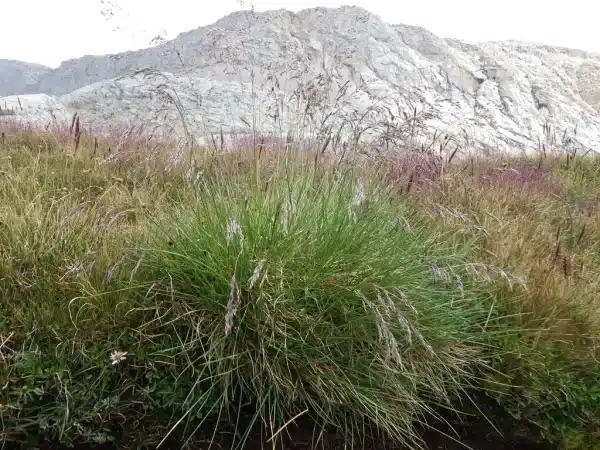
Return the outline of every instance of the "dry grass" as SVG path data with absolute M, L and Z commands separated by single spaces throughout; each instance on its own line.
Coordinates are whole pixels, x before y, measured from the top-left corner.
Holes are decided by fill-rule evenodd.
M 400 192 L 415 208 L 430 218 L 430 227 L 442 235 L 447 234 L 468 252 L 468 258 L 498 269 L 514 278 L 515 290 L 509 293 L 497 291 L 498 305 L 503 313 L 512 317 L 521 330 L 518 341 L 504 344 L 518 354 L 502 359 L 497 366 L 504 375 L 491 378 L 514 386 L 510 389 L 499 387 L 499 393 L 492 394 L 517 418 L 530 420 L 540 426 L 545 437 L 571 448 L 597 448 L 599 372 L 598 366 L 600 327 L 600 198 L 600 159 L 596 157 L 568 157 L 563 154 L 513 158 L 480 158 L 458 162 L 447 169 L 441 178 L 434 170 L 425 183 L 413 183 L 413 190 L 406 188 Z
M 598 164 L 593 160 L 579 160 L 567 168 L 563 157 L 556 156 L 545 159 L 541 164 L 535 159 L 514 158 L 509 160 L 484 160 L 463 162 L 454 166 L 446 172 L 443 183 L 427 186 L 412 197 L 418 203 L 418 207 L 431 212 L 441 230 L 460 230 L 466 245 L 473 250 L 478 260 L 503 268 L 523 280 L 524 287 L 514 312 L 522 315 L 523 319 L 543 327 L 543 333 L 555 333 L 563 339 L 579 339 L 584 331 L 586 335 L 599 335 L 598 318 L 600 314 L 600 275 L 597 252 L 600 235 L 600 212 L 594 186 L 600 179 L 589 180 L 587 187 L 575 188 L 569 185 L 570 180 L 577 177 L 581 168 Z

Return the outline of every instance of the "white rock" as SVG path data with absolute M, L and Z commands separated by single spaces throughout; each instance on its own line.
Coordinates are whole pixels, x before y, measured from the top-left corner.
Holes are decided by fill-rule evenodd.
M 10 110 L 14 112 L 14 116 L 6 116 L 13 119 L 36 126 L 44 126 L 54 123 L 63 123 L 71 118 L 73 113 L 57 98 L 44 94 L 27 94 L 29 95 L 9 96 L 0 98 L 0 107 L 4 110 Z
M 423 28 L 385 23 L 377 16 L 357 7 L 307 9 L 296 14 L 281 9 L 262 13 L 235 12 L 210 25 L 182 34 L 172 41 L 147 49 L 113 56 L 85 57 L 65 62 L 57 70 L 37 70 L 37 90 L 55 97 L 38 97 L 68 116 L 79 110 L 86 124 L 98 129 L 114 124 L 143 126 L 158 133 L 182 133 L 184 121 L 190 133 L 199 134 L 257 129 L 276 133 L 313 135 L 330 125 L 332 132 L 371 127 L 361 137 L 381 137 L 393 115 L 395 125 L 415 111 L 426 115 L 423 137 L 449 133 L 458 146 L 503 151 L 534 151 L 554 137 L 543 134 L 547 123 L 558 142 L 567 137 L 569 149 L 600 149 L 600 54 L 511 41 L 471 44 L 452 39 L 441 39 Z M 2 83 L 0 95 L 15 93 L 21 84 Z M 303 87 L 300 101 L 294 91 L 313 78 L 312 88 Z M 160 73 L 133 72 L 147 67 Z M 328 74 L 320 84 L 314 80 L 319 74 Z M 165 100 L 165 92 L 170 92 L 175 102 Z

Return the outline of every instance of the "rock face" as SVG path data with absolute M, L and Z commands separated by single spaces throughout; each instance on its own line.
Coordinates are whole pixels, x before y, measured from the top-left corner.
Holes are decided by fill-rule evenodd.
M 0 59 L 0 96 L 5 96 L 13 94 L 26 94 L 39 92 L 39 80 L 53 69 L 40 65 L 11 60 L 6 60 Z
M 57 98 L 43 94 L 28 94 L 21 96 L 9 96 L 1 99 L 1 108 L 15 113 L 7 116 L 12 123 L 15 119 L 33 125 L 41 127 L 53 122 L 63 123 L 71 118 L 73 113 Z
M 451 39 L 442 39 L 422 28 L 389 24 L 360 7 L 310 8 L 295 14 L 284 9 L 260 13 L 242 11 L 231 14 L 213 24 L 183 34 L 157 47 L 116 55 L 68 60 L 55 70 L 39 70 L 37 85 L 13 76 L 5 82 L 4 66 L 0 65 L 0 95 L 29 93 L 34 84 L 38 92 L 51 95 L 70 112 L 79 111 L 88 124 L 98 126 L 109 123 L 140 124 L 157 130 L 171 127 L 180 133 L 184 126 L 192 133 L 257 129 L 284 134 L 304 132 L 321 138 L 358 139 L 368 135 L 388 144 L 414 136 L 417 130 L 422 136 L 448 136 L 456 147 L 511 151 L 534 151 L 545 145 L 564 145 L 577 152 L 600 149 L 600 54 L 517 42 L 490 42 L 474 45 Z

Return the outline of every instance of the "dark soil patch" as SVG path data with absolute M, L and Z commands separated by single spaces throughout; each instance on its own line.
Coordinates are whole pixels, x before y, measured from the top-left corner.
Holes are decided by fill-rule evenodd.
M 556 450 L 555 446 L 539 443 L 536 438 L 536 429 L 524 422 L 515 420 L 485 394 L 480 393 L 472 399 L 477 403 L 477 407 L 462 404 L 462 415 L 445 411 L 438 413 L 440 419 L 434 423 L 430 423 L 428 428 L 423 427 L 420 432 L 426 450 Z M 343 435 L 336 429 L 322 430 L 307 418 L 301 418 L 288 426 L 280 435 L 275 446 L 268 441 L 271 433 L 257 425 L 251 431 L 242 450 L 412 450 L 377 436 L 367 439 Z M 223 450 L 239 449 L 240 438 L 234 439 L 234 426 L 221 426 L 210 449 Z M 113 450 L 117 449 L 136 450 L 140 448 L 129 440 L 109 445 L 80 445 L 70 448 L 74 450 Z M 213 436 L 215 424 L 203 427 L 196 435 L 199 440 L 203 434 L 206 444 L 187 448 L 191 450 L 208 450 L 210 441 Z M 36 447 L 4 446 L 8 450 L 26 449 L 53 450 L 67 450 L 67 447 L 47 443 Z M 160 449 L 181 449 L 183 443 L 176 441 L 163 443 Z M 144 447 L 143 450 L 155 449 L 155 447 Z M 125 438 L 128 430 L 122 430 Z M 239 427 L 245 429 L 244 424 Z
M 500 424 L 496 417 L 495 424 L 502 434 L 497 431 L 485 420 L 453 424 L 452 430 L 446 425 L 440 427 L 440 431 L 423 430 L 421 434 L 427 450 L 555 450 L 551 445 L 537 443 L 525 426 L 518 422 L 504 419 Z M 290 425 L 275 447 L 268 441 L 269 433 L 257 429 L 251 433 L 243 450 L 260 450 L 265 449 L 274 450 L 410 450 L 406 448 L 382 439 L 374 438 L 360 440 L 341 435 L 334 430 L 329 430 L 323 433 L 308 421 L 300 421 L 295 425 Z M 239 441 L 233 442 L 232 433 L 223 432 L 210 447 L 215 450 L 230 450 L 235 445 L 239 445 Z M 133 450 L 131 443 L 124 445 L 78 445 L 71 450 L 109 450 L 122 449 Z M 67 450 L 67 447 L 46 444 L 36 447 L 40 450 Z M 164 449 L 181 449 L 181 443 L 169 442 L 160 447 Z M 207 445 L 194 447 L 189 450 L 206 450 L 213 433 L 207 433 Z M 4 447 L 11 450 L 19 447 Z M 147 447 L 148 450 L 155 447 Z
M 508 434 L 500 436 L 496 433 L 489 433 L 483 426 L 474 425 L 461 431 L 459 438 L 452 439 L 436 432 L 423 433 L 426 450 L 554 450 L 554 447 L 536 443 L 530 438 Z M 297 427 L 291 430 L 285 440 L 275 447 L 278 450 L 410 450 L 405 447 L 397 446 L 392 443 L 375 439 L 360 442 L 356 442 L 351 447 L 346 439 L 341 436 L 331 435 L 323 436 L 318 441 L 314 428 L 309 425 Z M 266 438 L 262 439 L 259 435 L 250 437 L 248 443 L 244 446 L 244 450 L 274 449 Z M 128 445 L 124 446 L 108 445 L 79 445 L 68 449 L 71 450 L 112 450 L 121 449 L 134 450 Z M 67 450 L 67 447 L 47 444 L 35 447 L 40 450 Z M 219 450 L 227 450 L 231 448 L 226 445 L 227 439 L 213 443 L 212 449 Z M 180 449 L 182 445 L 172 442 L 162 446 L 163 449 Z M 34 450 L 30 447 L 15 447 L 7 446 L 6 450 L 12 450 L 28 448 Z M 197 449 L 208 449 L 208 444 Z

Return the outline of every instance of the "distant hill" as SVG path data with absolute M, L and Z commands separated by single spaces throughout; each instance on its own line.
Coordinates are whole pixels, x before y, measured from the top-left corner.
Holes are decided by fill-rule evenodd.
M 0 59 L 0 96 L 4 96 L 14 94 L 27 94 L 40 92 L 39 82 L 42 77 L 52 71 L 52 68 L 41 65 L 12 60 Z
M 89 123 L 143 123 L 151 127 L 176 126 L 182 110 L 189 121 L 206 131 L 243 129 L 254 123 L 267 130 L 280 130 L 308 117 L 318 126 L 333 133 L 344 124 L 370 119 L 369 129 L 382 128 L 416 111 L 424 112 L 427 129 L 450 135 L 459 145 L 488 149 L 530 151 L 540 147 L 540 141 L 565 139 L 575 148 L 600 149 L 600 55 L 588 52 L 512 41 L 474 44 L 452 39 L 443 39 L 422 28 L 388 23 L 360 7 L 310 8 L 297 13 L 281 10 L 257 13 L 238 11 L 210 25 L 189 31 L 162 45 L 116 55 L 90 56 L 65 61 L 56 70 L 17 62 L 0 62 L 0 96 L 38 92 L 52 96 L 69 111 L 79 111 Z M 180 111 L 165 105 L 164 88 L 167 84 L 178 96 Z M 339 120 L 335 123 L 324 122 L 334 110 Z M 313 108 L 307 115 L 306 104 Z M 319 115 L 313 109 L 320 104 Z

